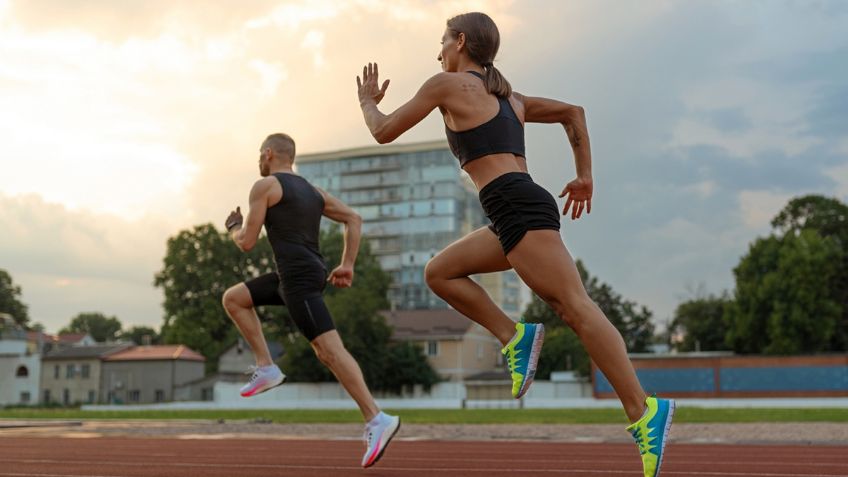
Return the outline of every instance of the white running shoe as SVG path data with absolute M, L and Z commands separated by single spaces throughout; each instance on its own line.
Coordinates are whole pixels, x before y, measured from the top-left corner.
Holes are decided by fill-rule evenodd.
M 391 416 L 381 412 L 379 421 L 376 425 L 366 424 L 365 434 L 364 437 L 367 449 L 362 461 L 362 467 L 366 468 L 372 466 L 380 459 L 391 440 L 400 428 L 400 418 L 397 416 Z
M 262 367 L 251 366 L 249 372 L 253 372 L 249 382 L 240 389 L 240 393 L 242 397 L 250 397 L 262 393 L 282 384 L 286 381 L 286 377 L 277 365 L 271 365 Z

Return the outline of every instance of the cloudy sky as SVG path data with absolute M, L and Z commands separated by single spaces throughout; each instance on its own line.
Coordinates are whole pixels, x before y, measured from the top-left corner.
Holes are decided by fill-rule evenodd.
M 233 204 L 243 204 L 254 177 L 257 145 L 268 132 L 285 131 L 297 139 L 299 152 L 315 152 L 373 144 L 359 113 L 354 78 L 364 62 L 379 61 L 381 73 L 392 80 L 383 109 L 398 107 L 439 67 L 436 58 L 446 17 L 469 10 L 486 10 L 501 27 L 502 45 L 497 64 L 518 92 L 562 99 L 586 107 L 592 143 L 596 189 L 592 215 L 563 227 L 567 246 L 597 275 L 626 297 L 648 306 L 662 322 L 695 287 L 714 293 L 733 287 L 732 269 L 753 239 L 769 233 L 769 220 L 793 195 L 817 193 L 848 200 L 848 3 L 817 1 L 416 1 L 396 0 L 215 2 L 158 0 L 0 0 L 0 264 L 21 287 L 32 318 L 54 332 L 79 311 L 99 311 L 119 317 L 125 325 L 161 325 L 161 292 L 152 286 L 153 274 L 161 268 L 167 238 L 182 229 L 209 221 L 219 224 Z M 533 177 L 554 193 L 574 176 L 572 158 L 561 126 L 531 125 L 527 127 L 528 157 Z M 409 142 L 442 138 L 441 118 L 434 114 L 398 141 Z

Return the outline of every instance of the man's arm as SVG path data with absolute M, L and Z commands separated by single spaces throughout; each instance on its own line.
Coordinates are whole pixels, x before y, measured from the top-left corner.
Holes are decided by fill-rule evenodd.
M 361 229 L 362 219 L 354 210 L 340 200 L 325 191 L 318 189 L 323 196 L 325 201 L 323 215 L 337 222 L 344 224 L 344 246 L 341 263 L 330 275 L 328 279 L 333 285 L 340 288 L 349 287 L 352 283 L 354 265 L 358 254 L 361 237 Z
M 249 199 L 249 208 L 246 219 L 243 224 L 239 220 L 236 225 L 228 229 L 230 236 L 235 243 L 242 251 L 247 252 L 253 249 L 256 244 L 264 222 L 267 210 L 268 195 L 273 183 L 265 178 L 256 182 L 251 189 Z M 241 214 L 237 211 L 239 219 Z

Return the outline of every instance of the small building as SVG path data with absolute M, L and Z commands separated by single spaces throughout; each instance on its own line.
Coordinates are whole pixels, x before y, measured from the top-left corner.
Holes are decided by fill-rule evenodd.
M 102 400 L 101 385 L 102 360 L 110 355 L 124 350 L 132 346 L 132 343 L 88 346 L 72 346 L 56 349 L 46 354 L 42 359 L 42 370 L 40 384 L 42 394 L 41 399 L 44 404 L 55 403 L 66 405 L 81 403 L 96 403 Z
M 219 358 L 217 372 L 177 387 L 174 400 L 181 401 L 213 401 L 215 384 L 219 382 L 232 383 L 246 383 L 249 378 L 249 371 L 251 366 L 255 365 L 255 358 L 253 352 L 243 339 L 239 338 L 237 342 L 223 353 Z M 267 343 L 272 360 L 276 362 L 285 352 L 282 343 L 272 341 Z
M 485 372 L 503 370 L 504 362 L 499 341 L 487 330 L 453 309 L 437 309 L 435 310 L 401 310 L 380 312 L 393 329 L 392 340 L 413 342 L 422 348 L 430 364 L 440 377 L 446 380 L 457 382 L 463 381 L 470 376 Z
M 40 356 L 29 351 L 27 347 L 26 333 L 17 326 L 6 325 L 0 333 L 0 406 L 9 405 L 30 405 L 38 403 L 39 378 L 41 369 Z
M 176 388 L 204 377 L 205 357 L 183 345 L 156 345 L 154 346 L 137 346 L 110 355 L 104 358 L 101 379 L 101 387 L 104 401 L 111 404 L 136 404 L 174 401 Z

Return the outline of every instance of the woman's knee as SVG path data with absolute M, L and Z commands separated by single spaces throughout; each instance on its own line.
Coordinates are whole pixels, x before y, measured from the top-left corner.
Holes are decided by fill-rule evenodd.
M 596 305 L 584 291 L 583 293 L 566 293 L 560 296 L 550 298 L 546 300 L 562 320 L 567 325 L 577 332 L 582 328 L 585 323 L 593 317 L 593 310 Z
M 241 289 L 240 285 L 236 285 L 227 289 L 224 293 L 222 297 L 222 304 L 225 309 L 229 311 L 243 307 L 243 303 L 244 299 L 242 296 L 243 292 Z
M 430 259 L 425 267 L 424 274 L 425 281 L 431 289 L 438 288 L 440 284 L 445 278 L 444 271 L 438 256 Z

